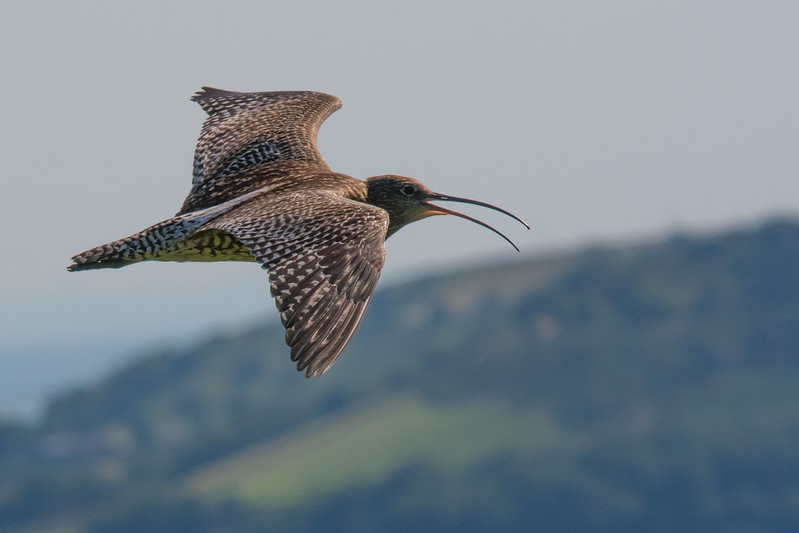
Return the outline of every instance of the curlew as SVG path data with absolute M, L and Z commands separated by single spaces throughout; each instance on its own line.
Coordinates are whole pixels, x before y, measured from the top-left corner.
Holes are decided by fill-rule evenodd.
M 373 176 L 365 181 L 331 171 L 317 149 L 316 135 L 323 121 L 342 105 L 335 96 L 309 91 L 240 93 L 205 87 L 191 98 L 208 113 L 195 150 L 192 187 L 178 214 L 121 240 L 101 245 L 74 256 L 70 271 L 120 267 L 143 261 L 255 261 L 268 271 L 271 293 L 275 299 L 293 361 L 306 377 L 322 375 L 332 365 L 356 331 L 373 293 L 385 260 L 384 241 L 406 224 L 433 215 L 450 214 L 472 221 L 500 235 L 518 250 L 507 237 L 494 228 L 472 217 L 429 203 L 433 201 L 461 202 L 491 208 L 526 224 L 513 214 L 487 203 L 435 193 L 411 178 L 394 175 Z

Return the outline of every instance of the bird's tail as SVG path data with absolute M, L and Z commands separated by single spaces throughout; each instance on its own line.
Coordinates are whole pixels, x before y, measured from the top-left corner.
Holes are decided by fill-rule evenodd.
M 152 258 L 147 256 L 148 245 L 146 233 L 147 229 L 143 232 L 89 249 L 72 257 L 73 263 L 66 268 L 70 271 L 76 271 L 107 268 L 118 268 L 144 260 Z
M 184 217 L 177 217 L 156 224 L 142 231 L 124 238 L 92 248 L 72 257 L 73 263 L 66 268 L 70 271 L 76 271 L 106 268 L 117 268 L 145 260 L 158 259 L 173 248 L 175 244 L 184 239 L 198 226 Z
M 253 261 L 253 257 L 245 246 L 228 235 L 224 237 L 219 236 L 218 232 L 199 231 L 202 226 L 222 214 L 266 192 L 265 188 L 252 191 L 237 198 L 212 207 L 177 216 L 158 223 L 131 236 L 95 247 L 72 257 L 73 263 L 66 268 L 71 271 L 107 268 L 117 268 L 145 260 L 173 260 L 177 261 L 196 260 L 202 261 L 233 260 Z M 222 246 L 224 254 L 213 253 L 208 256 L 204 251 Z M 196 233 L 198 237 L 191 236 Z
M 250 261 L 255 260 L 247 248 L 235 238 L 217 231 L 203 231 L 202 227 L 209 221 L 260 194 L 258 190 L 222 204 L 165 220 L 128 237 L 104 244 L 85 251 L 72 257 L 73 263 L 66 268 L 71 271 L 107 268 L 117 268 L 145 260 L 176 261 L 212 261 L 227 260 Z
M 128 260 L 124 259 L 125 251 L 127 246 L 125 238 L 111 243 L 104 244 L 83 252 L 72 257 L 73 264 L 67 267 L 67 271 L 76 271 L 105 268 L 118 268 L 136 262 L 136 260 Z

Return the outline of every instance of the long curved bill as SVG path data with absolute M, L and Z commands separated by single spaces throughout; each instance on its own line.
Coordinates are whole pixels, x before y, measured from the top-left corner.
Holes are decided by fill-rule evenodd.
M 481 221 L 464 214 L 432 204 L 428 203 L 427 200 L 449 201 L 472 204 L 491 209 L 502 213 L 516 220 L 523 225 L 529 230 L 529 225 L 519 218 L 511 213 L 494 205 L 474 200 L 463 198 L 444 195 L 433 193 L 426 198 L 424 203 L 430 208 L 429 214 L 446 214 L 453 215 L 468 220 L 484 227 L 499 235 L 514 247 L 518 252 L 519 249 L 509 238 L 493 227 Z

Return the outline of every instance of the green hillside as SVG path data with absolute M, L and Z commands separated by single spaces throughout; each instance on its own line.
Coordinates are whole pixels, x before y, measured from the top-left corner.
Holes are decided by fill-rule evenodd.
M 676 237 L 649 245 L 592 249 L 573 254 L 461 271 L 380 290 L 351 346 L 324 378 L 307 380 L 293 370 L 277 325 L 208 338 L 186 348 L 147 355 L 101 382 L 53 399 L 44 420 L 34 427 L 8 423 L 0 426 L 0 530 L 97 532 L 152 531 L 599 531 L 789 532 L 799 526 L 799 223 L 783 219 L 757 228 L 704 237 Z
M 192 493 L 222 500 L 233 495 L 248 503 L 258 505 L 298 505 L 307 499 L 334 495 L 341 486 L 353 486 L 386 482 L 398 466 L 412 462 L 423 462 L 441 469 L 457 472 L 473 466 L 486 456 L 505 453 L 528 453 L 562 446 L 565 438 L 545 413 L 512 410 L 506 405 L 492 405 L 477 401 L 472 405 L 431 405 L 414 398 L 396 398 L 390 403 L 342 417 L 334 417 L 310 428 L 303 428 L 276 441 L 267 441 L 232 457 L 213 463 L 189 478 L 188 489 Z M 534 433 L 528 427 L 537 427 Z

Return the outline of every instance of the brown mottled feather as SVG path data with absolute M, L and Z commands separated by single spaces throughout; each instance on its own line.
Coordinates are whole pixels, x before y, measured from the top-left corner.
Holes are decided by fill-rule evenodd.
M 341 101 L 335 96 L 309 91 L 295 91 L 240 93 L 205 87 L 192 98 L 209 114 L 203 125 L 195 151 L 192 188 L 178 214 L 216 205 L 298 171 L 330 171 L 318 149 L 316 137 L 320 126 L 328 116 L 341 107 Z
M 274 195 L 264 195 L 210 222 L 204 227 L 225 231 L 247 246 L 255 257 L 269 273 L 271 291 L 286 330 L 286 342 L 291 348 L 291 358 L 307 376 L 319 376 L 332 365 L 358 327 L 375 287 L 385 260 L 384 240 L 388 224 L 388 215 L 383 209 L 348 199 L 332 191 L 303 190 Z

